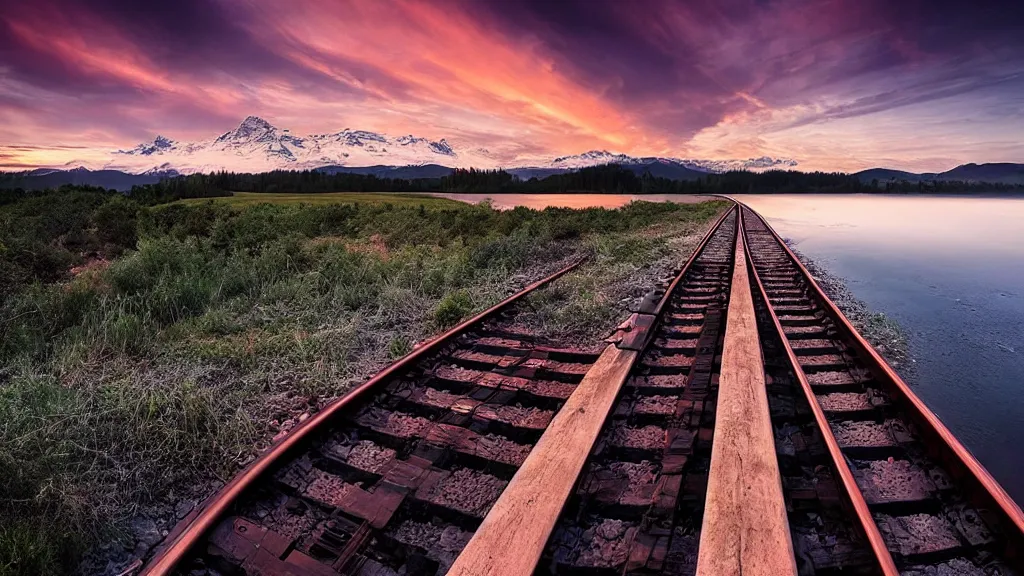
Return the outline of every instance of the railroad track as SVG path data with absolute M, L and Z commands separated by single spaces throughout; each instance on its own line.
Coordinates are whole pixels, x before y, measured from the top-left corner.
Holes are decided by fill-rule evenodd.
M 514 296 L 444 334 L 338 400 L 293 431 L 173 529 L 142 570 L 142 574 L 356 574 L 373 575 L 445 573 L 566 400 L 598 359 L 597 353 L 551 347 L 542 336 L 515 330 L 516 301 L 567 272 L 572 266 L 530 286 Z M 646 307 L 667 289 L 667 281 L 644 302 Z
M 723 222 L 666 299 L 663 313 L 648 345 L 633 368 L 592 453 L 573 496 L 566 505 L 537 572 L 548 573 L 654 570 L 669 573 L 690 573 L 694 569 L 710 464 L 721 349 L 724 340 L 738 220 L 733 212 Z
M 846 574 L 877 574 L 878 565 L 860 527 L 850 513 L 849 500 L 844 498 L 818 423 L 796 375 L 768 303 L 759 287 L 756 277 L 751 276 L 751 285 L 766 379 L 766 387 L 776 455 L 779 463 L 781 483 L 788 511 L 787 518 L 800 574 L 826 574 L 831 571 Z
M 305 422 L 175 529 L 144 569 L 144 574 L 355 574 L 364 576 L 514 574 L 1021 574 L 1023 515 L 992 479 L 846 321 L 766 223 L 743 205 L 725 212 L 674 279 L 648 295 L 602 353 L 552 348 L 540 335 L 513 331 L 516 300 L 566 271 L 561 271 L 436 339 Z
M 864 552 L 869 550 L 878 571 L 887 574 L 1020 574 L 1024 549 L 1024 517 L 1013 501 L 859 334 L 818 287 L 807 270 L 761 217 L 745 206 L 741 210 L 750 257 L 756 273 L 757 293 L 771 305 L 763 308 L 764 331 L 783 346 L 775 355 L 789 358 L 780 364 L 795 377 L 828 449 L 829 465 L 828 491 L 836 486 L 865 542 L 859 544 L 847 527 L 838 526 L 836 535 L 830 535 L 827 518 L 820 528 L 800 536 L 814 568 L 823 567 L 842 554 L 857 568 L 865 567 Z M 791 495 L 802 490 L 799 478 L 783 477 Z M 801 524 L 789 517 L 796 535 Z
M 145 571 L 149 573 L 234 574 L 396 574 L 433 574 L 446 569 L 531 449 L 551 419 L 596 359 L 598 354 L 547 346 L 543 336 L 512 330 L 517 300 L 567 272 L 572 266 L 533 285 L 490 310 L 453 329 L 331 405 L 255 463 L 176 529 Z

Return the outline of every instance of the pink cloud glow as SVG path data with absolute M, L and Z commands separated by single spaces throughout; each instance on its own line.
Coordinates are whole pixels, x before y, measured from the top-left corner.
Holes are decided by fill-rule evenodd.
M 466 0 L 292 0 L 160 0 L 144 5 L 128 0 L 41 0 L 4 7 L 0 22 L 0 169 L 61 164 L 100 149 L 131 146 L 160 132 L 178 139 L 206 138 L 226 130 L 247 114 L 258 114 L 300 133 L 334 131 L 346 127 L 428 137 L 488 148 L 502 160 L 604 149 L 636 155 L 664 155 L 721 159 L 770 155 L 797 158 L 802 168 L 854 170 L 876 165 L 935 171 L 966 161 L 1024 161 L 1024 106 L 1024 42 L 1012 34 L 1022 15 L 1016 5 L 976 6 L 968 15 L 952 4 L 911 0 L 897 8 L 878 1 L 830 0 L 651 2 L 509 0 L 489 3 Z

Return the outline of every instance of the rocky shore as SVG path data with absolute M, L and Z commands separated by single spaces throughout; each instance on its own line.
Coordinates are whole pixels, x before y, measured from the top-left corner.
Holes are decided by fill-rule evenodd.
M 814 279 L 830 299 L 835 303 L 851 322 L 893 368 L 905 378 L 910 375 L 914 362 L 909 353 L 908 334 L 896 321 L 882 313 L 873 311 L 861 300 L 855 297 L 848 287 L 845 279 L 832 273 L 819 263 L 798 251 L 786 240 L 787 244 L 811 273 Z

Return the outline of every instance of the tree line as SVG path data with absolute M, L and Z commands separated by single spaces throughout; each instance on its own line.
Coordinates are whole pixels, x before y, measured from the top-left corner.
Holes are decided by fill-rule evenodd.
M 834 193 L 867 191 L 869 187 L 850 175 L 838 173 L 775 171 L 757 173 L 741 171 L 707 175 L 696 180 L 675 180 L 610 164 L 591 167 L 541 178 L 521 179 L 503 170 L 455 169 L 446 177 L 410 179 L 384 178 L 373 175 L 311 171 L 278 171 L 256 174 L 220 172 L 170 178 L 155 184 L 133 187 L 129 194 L 142 203 L 151 204 L 186 198 L 221 196 L 236 192 L 268 193 L 377 192 L 442 192 L 465 193 L 624 193 L 633 194 L 656 193 L 792 193 L 805 192 Z
M 504 193 L 577 193 L 684 194 L 868 193 L 873 192 L 902 193 L 940 193 L 1005 192 L 1024 191 L 1024 185 L 950 181 L 880 181 L 863 182 L 853 174 L 773 170 L 762 172 L 734 171 L 717 174 L 707 174 L 693 180 L 678 180 L 655 176 L 647 171 L 639 172 L 617 165 L 609 164 L 538 178 L 522 179 L 504 170 L 455 169 L 446 177 L 403 179 L 351 173 L 332 173 L 321 171 L 275 171 L 255 174 L 224 171 L 167 178 L 155 184 L 133 186 L 128 195 L 141 204 L 152 205 L 170 202 L 180 199 L 228 196 L 235 192 L 271 193 L 378 192 L 438 192 L 499 194 Z M 0 190 L 0 206 L 32 193 L 21 189 Z

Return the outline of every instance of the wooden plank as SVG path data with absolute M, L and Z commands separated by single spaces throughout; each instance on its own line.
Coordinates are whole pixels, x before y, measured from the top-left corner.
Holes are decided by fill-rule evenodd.
M 533 573 L 565 503 L 571 492 L 610 411 L 638 355 L 637 351 L 620 349 L 613 345 L 609 345 L 560 410 L 475 533 L 448 573 L 452 576 L 525 576 Z
M 736 255 L 727 318 L 706 502 L 698 556 L 697 575 L 702 576 L 745 575 L 778 576 L 797 573 L 775 448 L 765 385 L 764 371 L 746 259 L 743 246 L 741 226 L 736 245 Z

